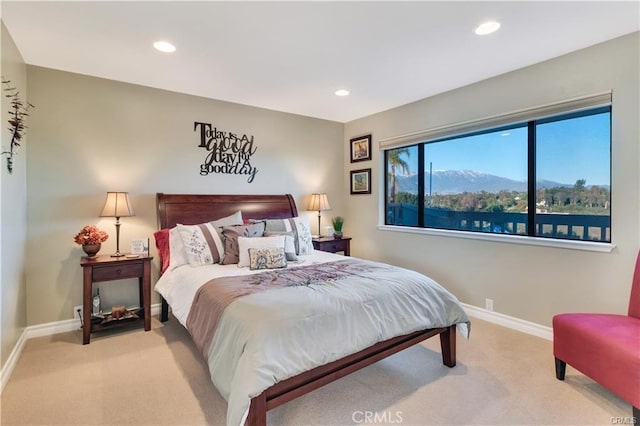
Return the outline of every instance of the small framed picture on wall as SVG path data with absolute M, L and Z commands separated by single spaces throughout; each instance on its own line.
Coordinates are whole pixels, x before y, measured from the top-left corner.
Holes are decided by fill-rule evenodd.
M 366 169 L 354 170 L 351 171 L 351 194 L 371 194 L 371 188 L 370 184 L 371 180 L 371 168 Z
M 371 160 L 371 134 L 350 139 L 351 163 L 362 161 Z

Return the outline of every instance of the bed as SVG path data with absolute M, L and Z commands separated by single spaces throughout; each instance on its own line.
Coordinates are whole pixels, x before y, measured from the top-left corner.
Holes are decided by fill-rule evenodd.
M 340 305 L 347 304 L 350 297 L 365 297 L 355 292 L 362 288 L 364 293 L 381 277 L 394 277 L 398 271 L 410 277 L 405 281 L 431 280 L 417 273 L 383 264 L 339 256 L 329 253 L 318 252 L 297 264 L 293 262 L 282 270 L 252 271 L 232 265 L 212 265 L 205 268 L 193 268 L 188 265 L 163 274 L 155 287 L 162 297 L 161 321 L 168 321 L 169 298 L 174 316 L 189 330 L 187 323 L 193 317 L 199 318 L 208 315 L 202 310 L 195 312 L 205 280 L 208 286 L 221 280 L 257 280 L 259 276 L 276 282 L 277 273 L 314 276 L 325 273 L 335 278 L 336 274 L 356 272 L 342 279 L 323 281 L 318 285 L 288 286 L 245 296 L 228 305 L 216 320 L 220 321 L 214 331 L 215 340 L 209 335 L 205 338 L 190 330 L 194 340 L 208 362 L 214 384 L 229 403 L 227 424 L 266 425 L 267 411 L 431 337 L 439 336 L 444 366 L 456 366 L 456 328 L 468 337 L 469 320 L 455 297 L 435 283 L 424 293 L 437 294 L 436 300 L 418 301 L 433 309 L 416 309 L 413 305 L 400 313 L 388 313 L 402 308 L 389 308 L 383 304 L 409 306 L 417 296 L 390 296 L 377 308 L 389 320 L 361 327 L 374 329 L 377 339 L 357 329 L 352 325 L 346 326 L 340 345 L 340 353 L 320 347 L 324 328 L 316 325 L 338 321 L 338 329 L 347 322 L 370 321 L 371 312 L 339 312 L 323 315 L 325 293 L 337 296 Z M 225 217 L 241 211 L 244 223 L 254 220 L 296 218 L 298 214 L 294 199 L 290 194 L 276 195 L 206 195 L 157 193 L 157 210 L 160 229 L 164 231 L 177 225 L 195 225 Z M 261 336 L 236 348 L 226 349 L 224 341 L 238 341 L 238 336 L 227 337 L 226 333 L 243 327 L 256 327 L 283 334 L 268 340 Z M 285 306 L 260 318 L 263 307 L 274 301 L 274 294 Z M 287 331 L 268 326 L 271 321 L 285 328 L 313 330 L 291 339 Z M 351 283 L 348 290 L 333 288 L 334 281 Z M 290 320 L 296 311 L 305 312 L 305 318 Z M 401 285 L 390 280 L 384 291 Z M 270 371 L 260 363 L 268 359 Z M 296 350 L 287 347 L 287 342 L 293 342 Z M 185 284 L 195 274 L 194 284 Z M 246 321 L 252 324 L 240 326 L 237 322 Z M 332 330 L 331 334 L 341 335 L 341 330 Z M 259 333 L 252 329 L 247 334 L 253 336 Z M 257 301 L 250 309 L 243 305 Z M 318 309 L 309 300 L 318 300 Z M 249 381 L 251 385 L 244 391 L 244 383 Z

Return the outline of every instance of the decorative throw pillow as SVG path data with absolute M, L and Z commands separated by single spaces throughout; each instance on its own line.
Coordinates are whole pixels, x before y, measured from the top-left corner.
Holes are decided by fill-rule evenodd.
M 238 237 L 242 236 L 250 238 L 259 237 L 263 235 L 265 228 L 264 222 L 260 222 L 251 224 L 227 227 L 224 227 L 222 232 L 224 237 L 224 254 L 220 263 L 223 264 L 237 264 L 239 260 L 239 256 Z
M 169 271 L 173 270 L 178 267 L 184 265 L 189 264 L 186 254 L 185 250 L 184 245 L 178 231 L 177 227 L 174 227 L 169 230 L 169 241 L 170 261 L 168 269 Z
M 287 263 L 283 247 L 275 248 L 277 247 L 271 247 L 269 248 L 252 248 L 248 249 L 248 253 L 250 262 L 249 266 L 251 270 L 264 269 L 268 269 L 287 268 Z
M 243 218 L 240 209 L 231 215 L 209 222 L 213 226 L 221 233 L 221 228 L 228 226 L 243 225 Z
M 285 241 L 285 236 L 279 235 L 281 236 L 258 237 L 250 238 L 240 236 L 237 238 L 239 251 L 238 262 L 238 267 L 245 267 L 250 266 L 249 255 L 250 249 L 259 248 L 282 248 L 284 251 Z
M 163 229 L 154 234 L 156 238 L 156 245 L 162 259 L 162 263 L 161 272 L 170 271 L 178 267 L 186 264 L 190 264 L 183 242 L 176 226 L 170 229 Z M 208 223 L 217 230 L 218 238 L 222 242 L 221 227 L 235 225 L 241 225 L 243 222 L 241 210 L 227 216 Z M 165 243 L 164 239 L 165 233 L 168 233 L 168 247 L 165 247 Z M 165 267 L 165 261 L 167 264 Z
M 296 253 L 296 246 L 295 242 L 296 234 L 294 231 L 286 232 L 269 231 L 265 231 L 264 235 L 265 237 L 281 235 L 285 236 L 284 245 L 285 255 L 287 261 L 297 261 L 298 259 Z
M 210 223 L 194 225 L 187 226 L 179 224 L 176 227 L 182 241 L 188 262 L 192 266 L 201 266 L 209 264 L 219 263 L 223 252 L 223 243 L 215 227 Z
M 298 254 L 305 255 L 312 254 L 314 250 L 310 225 L 308 216 L 302 216 L 293 218 L 297 230 L 298 238 L 299 250 Z
M 302 217 L 298 217 L 283 219 L 267 219 L 265 231 L 272 232 L 295 232 L 294 241 L 297 255 L 307 255 L 313 253 L 313 246 L 309 222 L 307 215 Z
M 170 265 L 170 246 L 169 241 L 170 235 L 170 231 L 167 227 L 158 231 L 154 232 L 155 243 L 161 260 L 161 273 L 164 273 Z

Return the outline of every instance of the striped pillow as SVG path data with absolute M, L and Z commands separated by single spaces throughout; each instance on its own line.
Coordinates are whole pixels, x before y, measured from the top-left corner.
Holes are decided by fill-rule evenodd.
M 184 250 L 190 266 L 200 266 L 219 263 L 224 252 L 224 246 L 215 226 L 211 223 L 205 223 L 197 225 L 184 225 L 178 224 L 177 227 L 178 232 L 184 246 Z
M 314 250 L 312 240 L 310 229 L 309 220 L 307 216 L 301 216 L 303 217 L 298 217 L 283 219 L 267 219 L 265 232 L 282 234 L 283 233 L 293 232 L 295 247 L 295 253 L 298 255 L 305 255 L 312 254 Z

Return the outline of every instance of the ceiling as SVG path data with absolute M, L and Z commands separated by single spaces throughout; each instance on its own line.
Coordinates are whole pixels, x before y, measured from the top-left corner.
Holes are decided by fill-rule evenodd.
M 635 31 L 640 29 L 640 3 L 601 1 L 540 2 L 536 1 L 466 2 L 128 2 L 54 2 L 10 1 L 2 0 L 1 16 L 27 64 L 51 68 L 324 119 L 345 122 L 392 108 L 548 59 Z M 474 34 L 473 29 L 486 20 L 498 20 L 502 26 L 498 32 L 482 37 Z M 172 42 L 178 49 L 173 55 L 153 50 L 152 42 L 163 39 Z M 338 97 L 333 93 L 342 88 L 350 90 L 350 96 Z

